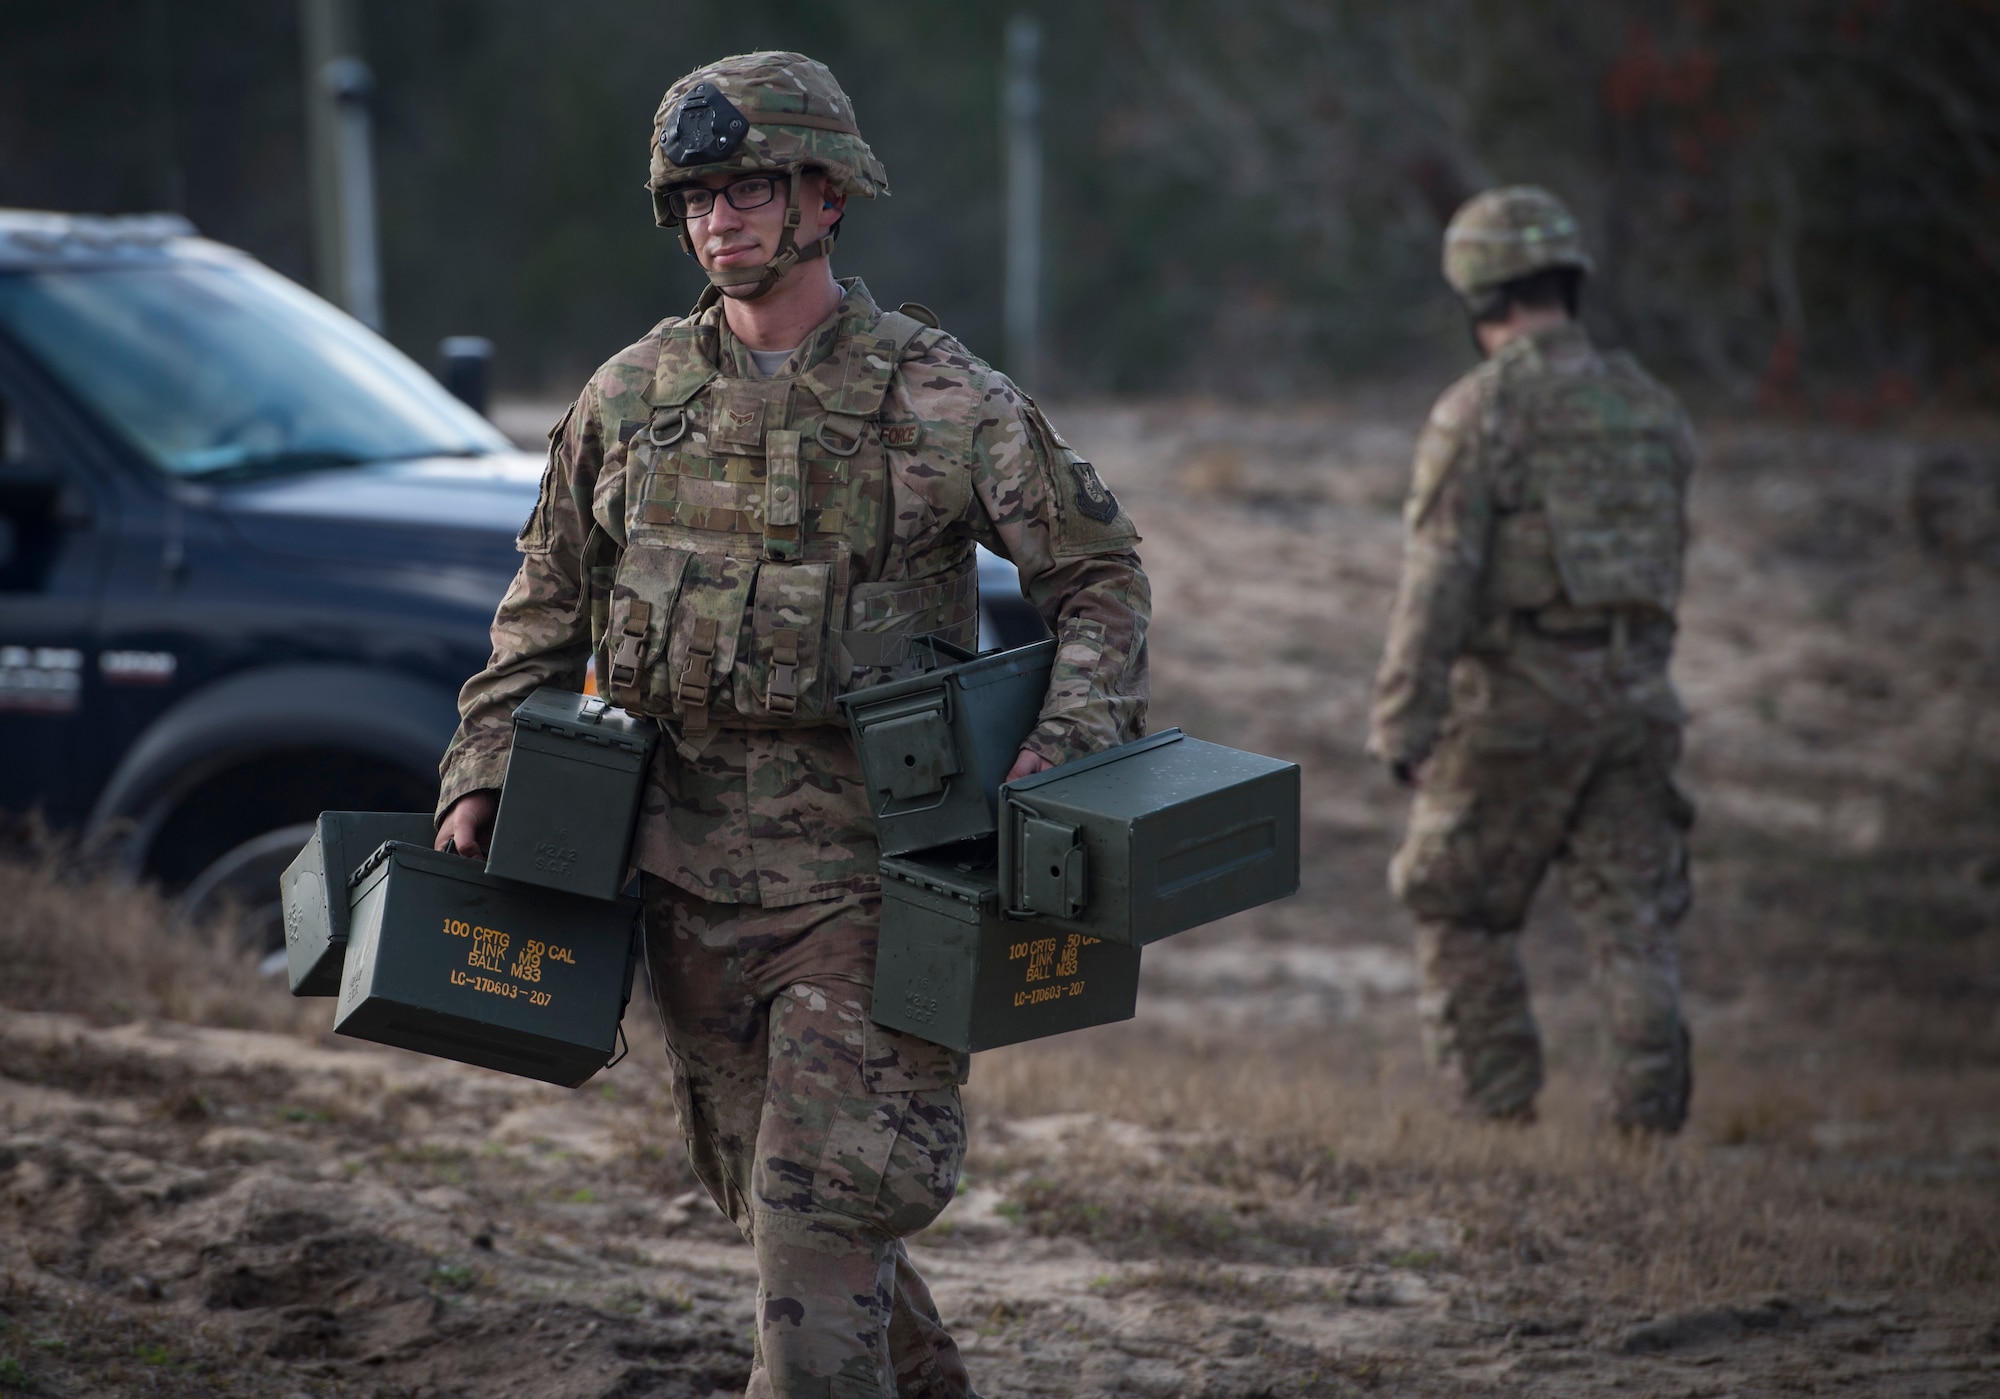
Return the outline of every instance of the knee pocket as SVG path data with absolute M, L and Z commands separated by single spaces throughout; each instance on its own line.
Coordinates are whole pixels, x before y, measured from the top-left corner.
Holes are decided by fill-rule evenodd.
M 1511 870 L 1508 861 L 1487 858 L 1483 826 L 1495 818 L 1482 814 L 1476 793 L 1421 794 L 1413 811 L 1407 836 L 1390 864 L 1390 885 L 1393 896 L 1418 918 L 1470 923 L 1499 932 L 1520 926 L 1540 870 Z
M 955 1194 L 966 1146 L 960 1087 L 967 1075 L 968 1056 L 871 1023 L 866 1026 L 859 1080 L 836 1102 L 811 1187 L 814 1206 L 861 1220 L 889 1237 L 903 1237 L 931 1224 Z
M 1472 826 L 1472 804 L 1469 794 L 1457 794 L 1448 800 L 1421 793 L 1413 807 L 1405 839 L 1390 864 L 1390 887 L 1395 898 L 1421 917 L 1447 919 L 1469 919 L 1477 902 L 1479 877 L 1476 843 Z

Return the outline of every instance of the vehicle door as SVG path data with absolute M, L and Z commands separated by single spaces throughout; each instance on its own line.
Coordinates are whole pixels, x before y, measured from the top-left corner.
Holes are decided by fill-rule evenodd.
M 18 813 L 38 809 L 54 824 L 69 825 L 86 815 L 95 792 L 74 778 L 80 744 L 87 743 L 99 680 L 94 671 L 99 598 L 115 515 L 103 483 L 93 478 L 73 429 L 58 421 L 0 346 L 0 806 Z

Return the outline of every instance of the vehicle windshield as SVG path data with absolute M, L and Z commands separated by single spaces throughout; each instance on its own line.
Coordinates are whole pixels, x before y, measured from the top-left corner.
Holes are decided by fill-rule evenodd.
M 501 434 L 385 340 L 273 271 L 246 260 L 0 274 L 0 330 L 7 332 L 165 471 L 186 479 L 221 481 L 419 456 L 488 454 L 511 449 Z

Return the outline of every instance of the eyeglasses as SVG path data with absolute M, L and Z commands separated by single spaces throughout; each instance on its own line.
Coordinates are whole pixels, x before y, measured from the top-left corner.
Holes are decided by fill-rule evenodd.
M 707 216 L 713 209 L 719 193 L 732 208 L 741 211 L 757 208 L 772 202 L 777 195 L 783 176 L 749 175 L 730 182 L 719 190 L 699 185 L 680 186 L 667 192 L 665 201 L 669 213 L 675 218 L 683 220 Z

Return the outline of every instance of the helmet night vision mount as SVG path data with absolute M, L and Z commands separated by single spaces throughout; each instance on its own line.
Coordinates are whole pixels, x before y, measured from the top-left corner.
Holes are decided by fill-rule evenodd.
M 829 254 L 839 225 L 802 248 L 795 239 L 803 220 L 799 177 L 808 169 L 821 170 L 829 193 L 870 198 L 887 193 L 886 172 L 859 134 L 851 102 L 825 66 L 794 52 L 762 52 L 726 58 L 686 75 L 669 89 L 656 112 L 649 184 L 657 225 L 678 229 L 683 249 L 692 257 L 697 250 L 686 228 L 667 205 L 671 190 L 716 175 L 764 173 L 789 177 L 783 227 L 775 254 L 761 266 L 705 270 L 712 287 L 750 300 L 768 294 L 794 265 Z

